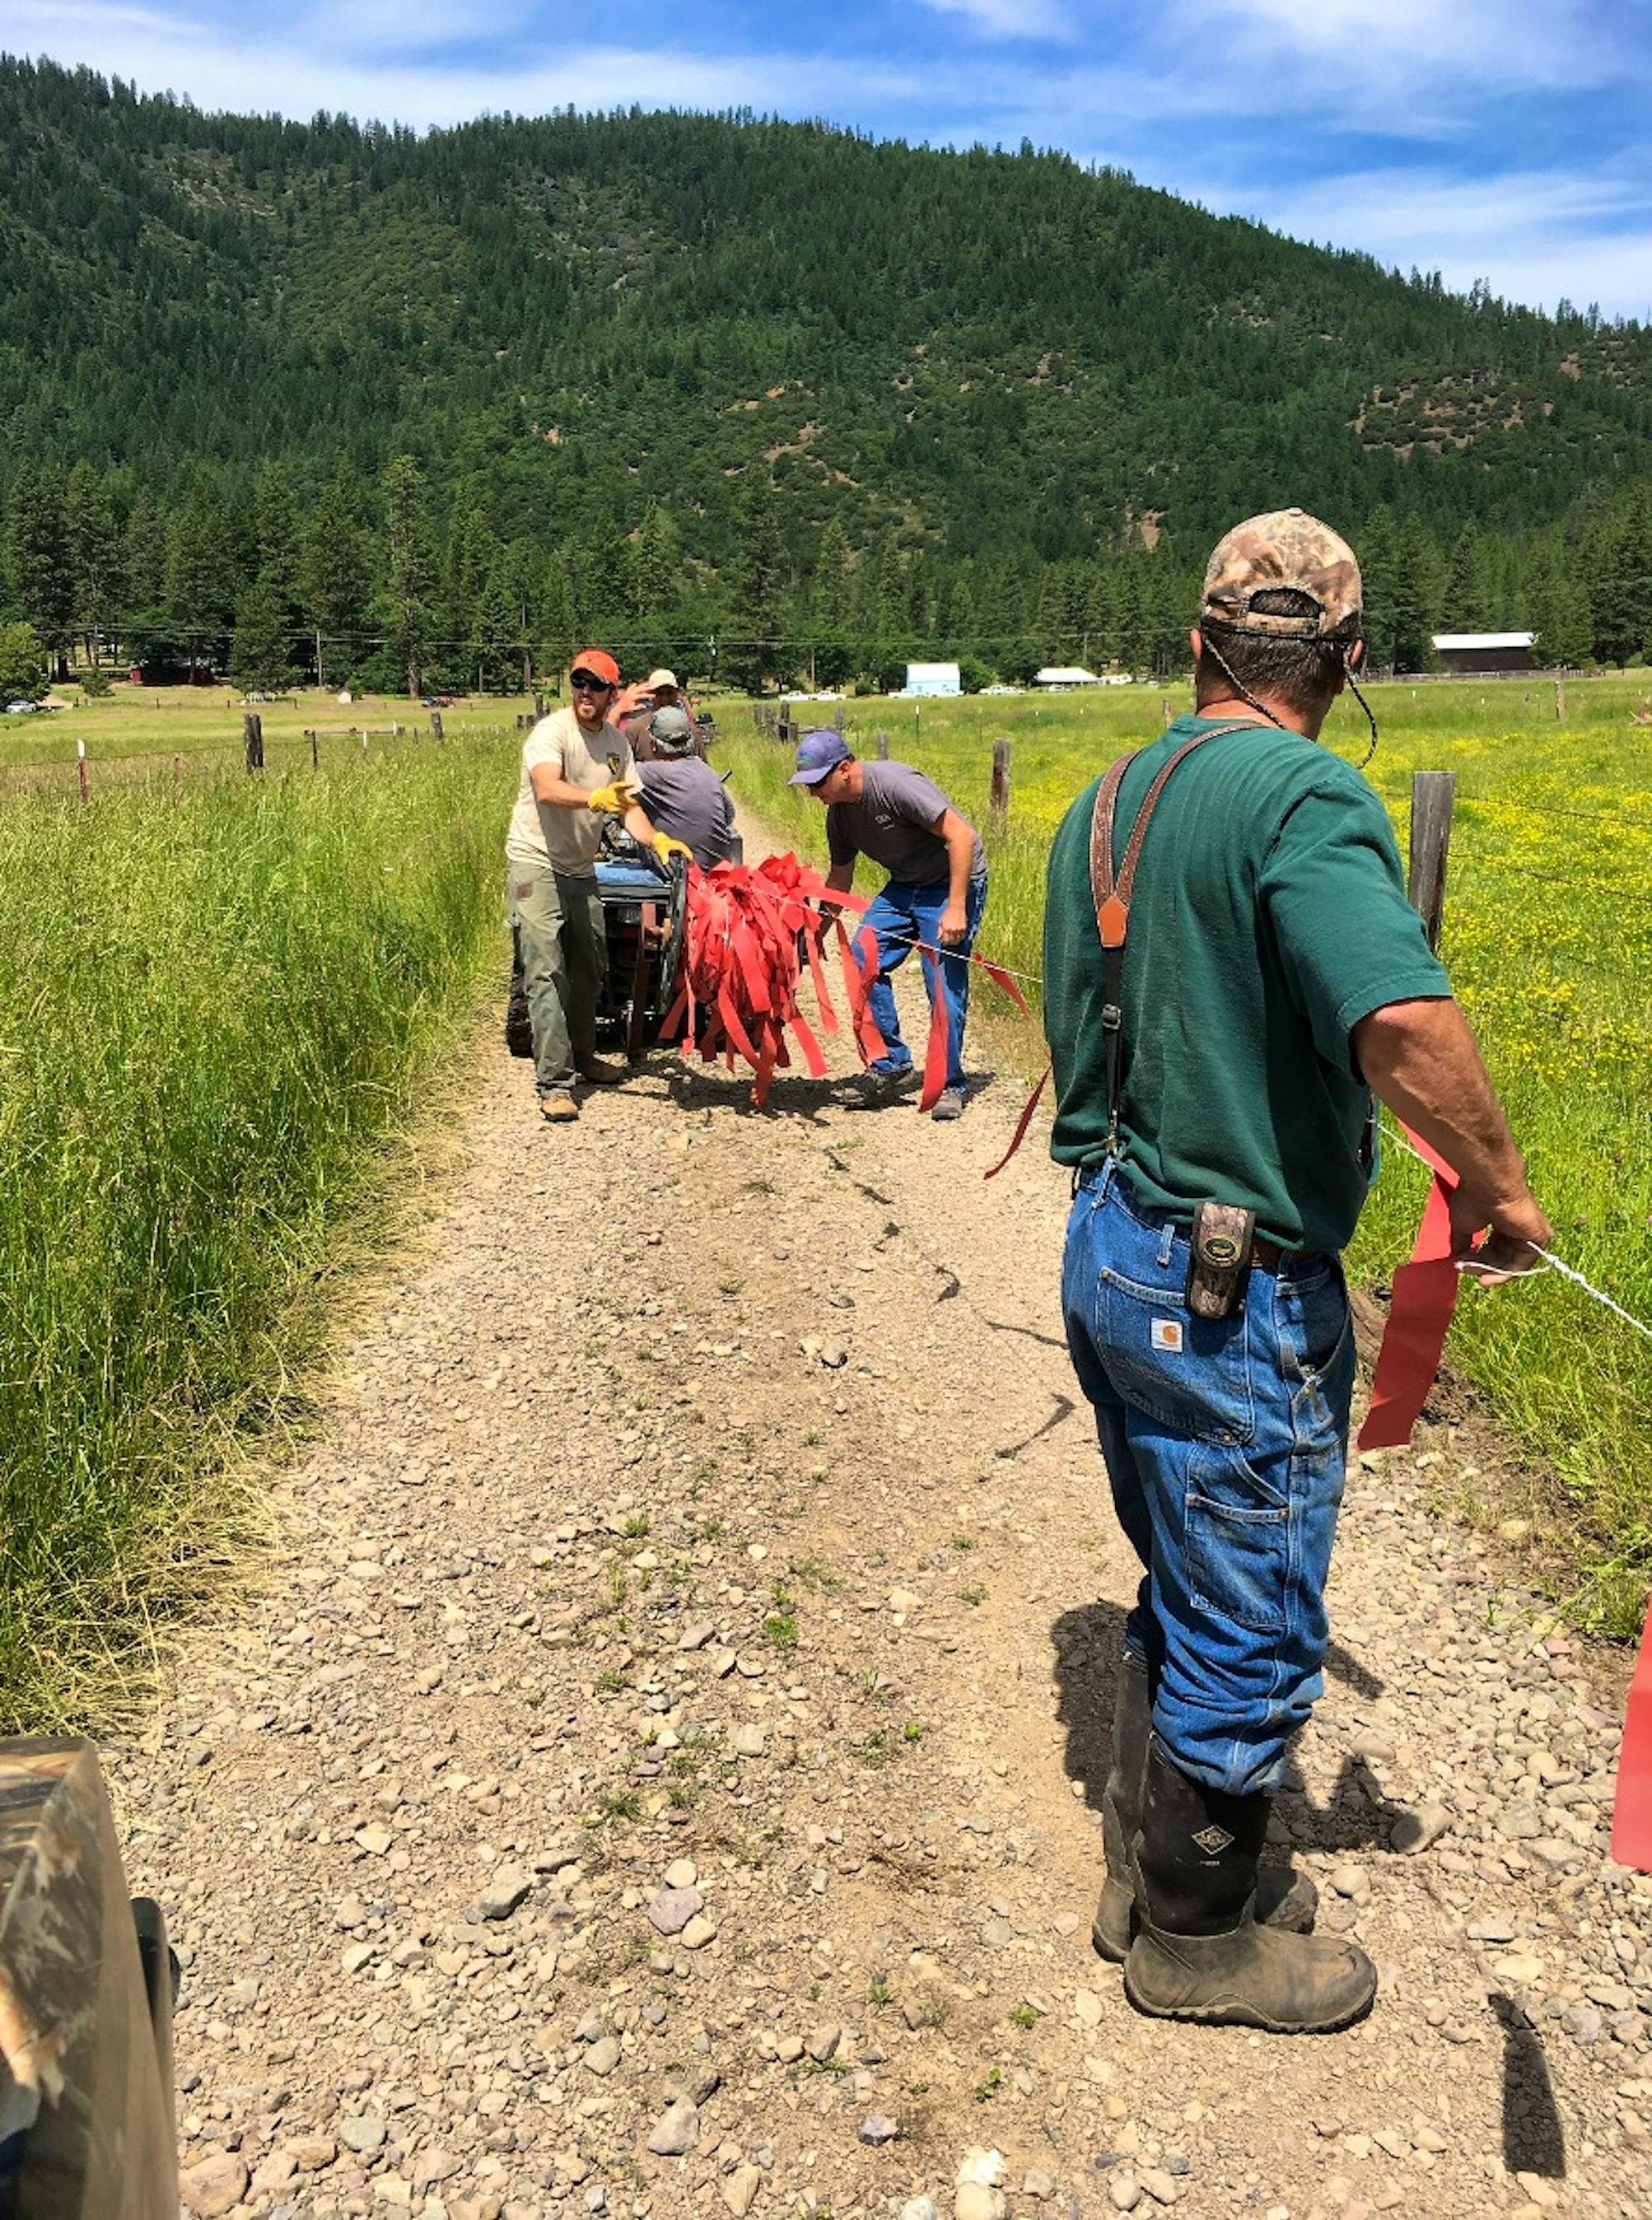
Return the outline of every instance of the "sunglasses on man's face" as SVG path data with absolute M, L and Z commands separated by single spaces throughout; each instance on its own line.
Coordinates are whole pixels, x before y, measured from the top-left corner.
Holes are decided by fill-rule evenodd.
M 611 690 L 609 684 L 593 673 L 583 671 L 577 671 L 571 674 L 570 685 L 576 691 L 606 692 Z

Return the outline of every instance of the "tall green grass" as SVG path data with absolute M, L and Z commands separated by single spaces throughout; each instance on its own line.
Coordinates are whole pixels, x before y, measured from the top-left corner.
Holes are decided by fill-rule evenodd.
M 59 1724 L 97 1682 L 117 1683 L 151 1621 L 190 1587 L 190 1565 L 217 1532 L 208 1475 L 233 1436 L 259 1428 L 277 1406 L 290 1364 L 315 1347 L 322 1306 L 305 1294 L 455 1014 L 469 1007 L 498 915 L 499 845 L 514 751 L 502 738 L 322 775 L 227 780 L 172 799 L 165 787 L 117 793 L 90 808 L 15 798 L 0 806 L 0 1724 Z
M 1384 739 L 1369 774 L 1405 841 L 1412 771 L 1455 770 L 1459 783 L 1443 950 L 1556 1229 L 1555 1250 L 1643 1319 L 1652 1319 L 1652 729 L 1631 721 L 1645 696 L 1645 673 L 1568 680 L 1562 721 L 1551 681 L 1397 683 L 1371 689 Z M 1619 1633 L 1636 1631 L 1652 1571 L 1652 1345 L 1556 1277 L 1545 1275 L 1489 1295 L 1465 1290 L 1448 1351 L 1453 1365 L 1483 1391 L 1508 1433 L 1562 1483 L 1549 1499 L 1554 1536 L 1576 1571 L 1575 1615 Z M 1124 688 L 1088 696 L 847 704 L 847 737 L 866 756 L 883 730 L 893 754 L 928 770 L 986 835 L 993 876 L 982 948 L 1019 971 L 1039 973 L 1045 858 L 1053 830 L 1071 799 L 1119 752 L 1151 739 L 1192 700 L 1179 685 Z M 824 855 L 824 812 L 786 783 L 789 753 L 754 732 L 748 712 L 731 704 L 719 718 L 735 791 L 775 832 L 817 861 Z M 1392 1148 L 1350 1257 L 1356 1276 L 1380 1285 L 1406 1255 L 1427 1187 L 1426 1175 Z M 1012 739 L 1013 800 L 1007 825 L 994 827 L 986 809 L 993 737 Z M 1363 752 L 1364 721 L 1344 702 L 1326 726 L 1327 745 L 1354 760 Z M 1029 1030 L 1024 1061 L 1037 1069 L 1042 1047 Z

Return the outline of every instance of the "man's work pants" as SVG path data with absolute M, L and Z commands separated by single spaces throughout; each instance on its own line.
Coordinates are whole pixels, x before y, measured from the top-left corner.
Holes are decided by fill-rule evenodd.
M 1287 1741 L 1319 1696 L 1328 1631 L 1324 1597 L 1342 1491 L 1355 1361 L 1351 1322 L 1340 1262 L 1331 1254 L 1287 1257 L 1275 1273 L 1250 1269 L 1244 1312 L 1221 1322 L 1196 1319 L 1185 1304 L 1188 1232 L 1137 1204 L 1124 1176 L 1111 1161 L 1082 1173 L 1068 1222 L 1062 1299 L 1068 1342 L 1082 1388 L 1093 1406 L 1118 1518 L 1144 1569 L 1123 1640 L 1149 1668 L 1155 1733 L 1183 1773 L 1236 1796 L 1278 1787 Z
M 940 919 L 951 895 L 948 882 L 919 885 L 890 880 L 871 902 L 853 930 L 857 947 L 861 935 L 870 930 L 876 938 L 881 974 L 868 992 L 868 1007 L 888 1051 L 870 1068 L 879 1075 L 898 1074 L 911 1068 L 913 1057 L 901 1035 L 894 994 L 887 976 L 903 963 L 920 942 L 940 951 L 941 985 L 945 1002 L 948 1036 L 947 1088 L 963 1087 L 962 1047 L 969 1001 L 970 965 L 967 959 L 976 939 L 987 898 L 988 881 L 984 875 L 970 882 L 966 899 L 966 935 L 954 949 L 942 950 L 938 937 Z M 932 1010 L 935 993 L 934 969 L 928 957 L 920 957 Z
M 577 877 L 558 872 L 548 866 L 511 859 L 508 864 L 508 910 L 521 959 L 531 1020 L 537 1089 L 540 1094 L 570 1087 L 580 1069 L 594 1058 L 595 1007 L 606 969 L 606 945 L 601 902 L 595 876 Z

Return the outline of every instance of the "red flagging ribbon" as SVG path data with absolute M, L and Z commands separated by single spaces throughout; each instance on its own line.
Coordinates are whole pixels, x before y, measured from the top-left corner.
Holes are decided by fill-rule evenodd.
M 1448 1216 L 1457 1175 L 1416 1133 L 1406 1129 L 1406 1138 L 1433 1169 L 1434 1179 L 1409 1261 L 1394 1272 L 1390 1311 L 1378 1356 L 1370 1403 L 1356 1447 L 1362 1450 L 1405 1446 L 1437 1377 L 1460 1282 Z
M 1613 1861 L 1644 1873 L 1652 1871 L 1652 1611 L 1649 1607 L 1628 1699 L 1619 1757 L 1611 1845 Z
M 868 995 L 881 973 L 875 937 L 863 930 L 852 943 L 842 914 L 864 912 L 867 899 L 830 889 L 820 876 L 789 853 L 751 866 L 720 862 L 707 872 L 691 865 L 688 877 L 683 961 L 679 994 L 662 1027 L 662 1038 L 680 1035 L 685 1057 L 696 1047 L 708 1063 L 722 1053 L 732 1072 L 738 1055 L 753 1069 L 752 1103 L 762 1107 L 776 1069 L 790 1068 L 787 1034 L 794 1038 L 810 1076 L 825 1077 L 826 1065 L 817 1039 L 797 1001 L 804 965 L 807 967 L 823 1032 L 837 1033 L 839 1021 L 829 994 L 820 948 L 829 932 L 837 938 L 851 1036 L 863 1067 L 886 1055 L 886 1045 L 871 1015 Z M 947 1026 L 938 951 L 917 943 L 930 968 L 932 1018 L 920 1107 L 931 1108 L 946 1077 Z M 1025 1001 L 1009 976 L 982 957 L 969 957 L 1025 1011 Z
M 963 951 L 913 940 L 909 945 L 920 952 L 927 969 L 931 1019 L 919 1105 L 920 1112 L 931 1110 L 944 1088 L 947 1073 L 949 1035 L 941 964 L 942 954 L 957 958 Z M 1029 1014 L 1026 1003 L 1012 975 L 984 957 L 972 953 L 962 959 L 981 969 L 1002 989 L 1023 1015 Z M 856 940 L 857 951 L 867 965 L 867 986 L 879 975 L 876 937 L 870 928 L 863 927 Z

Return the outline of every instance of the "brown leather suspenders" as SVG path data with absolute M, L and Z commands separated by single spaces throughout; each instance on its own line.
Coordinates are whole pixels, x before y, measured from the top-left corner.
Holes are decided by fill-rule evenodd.
M 1250 727 L 1254 720 L 1237 720 L 1213 726 L 1182 744 L 1159 769 L 1137 814 L 1116 878 L 1113 868 L 1114 828 L 1118 792 L 1134 751 L 1115 761 L 1099 784 L 1093 812 L 1089 853 L 1090 881 L 1103 957 L 1104 1002 L 1101 1018 L 1105 1032 L 1110 1151 L 1115 1144 L 1122 1088 L 1121 1001 L 1124 956 L 1134 880 L 1148 826 L 1164 788 L 1175 770 L 1206 742 L 1224 733 Z

